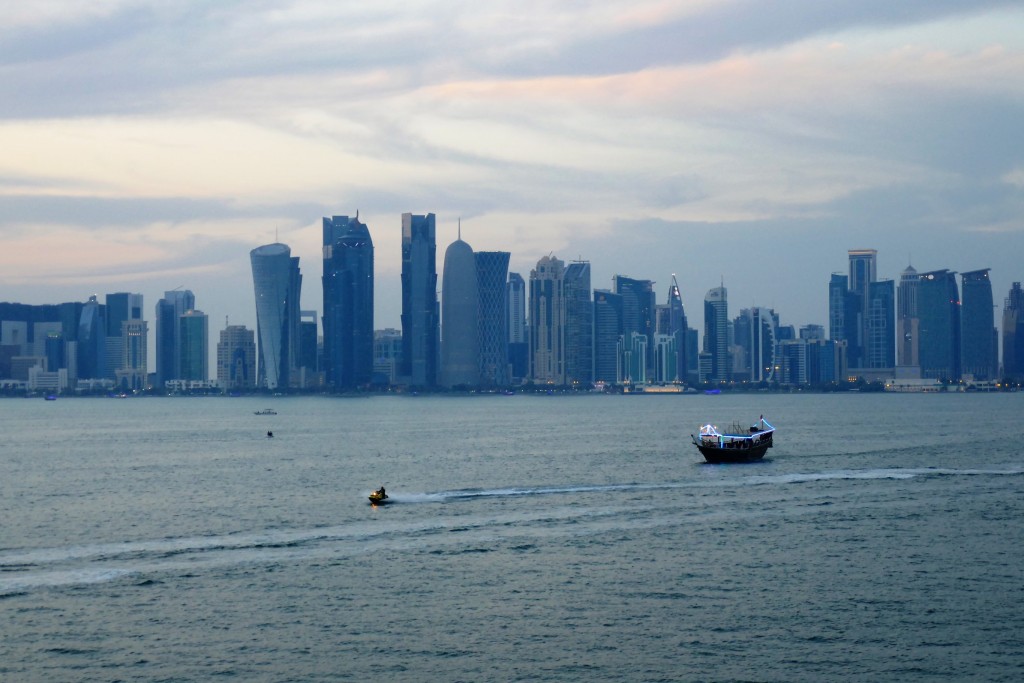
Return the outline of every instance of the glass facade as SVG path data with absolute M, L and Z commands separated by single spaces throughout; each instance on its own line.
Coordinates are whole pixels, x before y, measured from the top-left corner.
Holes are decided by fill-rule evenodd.
M 347 390 L 368 385 L 373 378 L 374 302 L 374 248 L 367 226 L 359 221 L 357 217 L 339 216 L 323 219 L 323 314 L 324 372 L 327 385 L 338 390 Z
M 565 331 L 564 262 L 553 256 L 546 256 L 538 261 L 536 268 L 531 271 L 529 287 L 530 375 L 534 382 L 542 384 L 564 385 L 566 381 L 565 366 Z
M 589 262 L 579 261 L 568 264 L 565 270 L 563 291 L 565 298 L 565 357 L 566 383 L 579 388 L 589 388 L 594 381 L 593 364 L 593 305 L 591 299 L 591 267 Z
M 703 352 L 708 354 L 708 366 L 705 379 L 711 382 L 724 382 L 729 380 L 729 371 L 731 366 L 729 352 L 729 326 L 727 314 L 727 291 L 725 287 L 720 287 L 709 290 L 704 299 L 704 335 Z
M 961 273 L 961 302 L 961 373 L 979 381 L 996 380 L 998 373 L 998 337 L 994 324 L 994 300 L 988 269 Z
M 618 350 L 619 340 L 622 334 L 622 297 L 608 290 L 594 290 L 594 380 L 612 384 L 618 382 Z
M 471 387 L 480 384 L 479 309 L 478 280 L 475 255 L 469 244 L 459 238 L 446 249 L 443 268 L 442 297 L 442 336 L 441 343 L 443 383 L 448 387 L 463 386 Z
M 922 377 L 948 381 L 960 380 L 960 304 L 955 274 L 947 269 L 920 274 L 918 286 L 919 350 Z
M 414 387 L 434 387 L 438 378 L 440 312 L 437 294 L 436 247 L 435 214 L 415 215 L 406 212 L 402 217 L 402 350 L 400 374 Z
M 508 353 L 508 340 L 506 302 L 508 266 L 511 254 L 507 252 L 474 252 L 477 276 L 480 370 L 480 383 L 485 386 L 506 386 L 510 384 Z
M 255 295 L 257 319 L 258 356 L 257 386 L 271 389 L 286 388 L 290 386 L 291 377 L 297 365 L 296 361 L 299 321 L 299 299 L 301 284 L 297 257 L 293 258 L 287 245 L 276 243 L 255 248 L 250 253 Z

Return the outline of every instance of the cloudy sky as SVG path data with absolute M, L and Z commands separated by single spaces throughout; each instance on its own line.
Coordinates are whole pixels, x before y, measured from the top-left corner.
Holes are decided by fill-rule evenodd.
M 0 21 L 0 300 L 37 304 L 84 300 L 92 293 L 142 292 L 148 319 L 164 291 L 184 286 L 210 316 L 213 344 L 224 320 L 256 326 L 248 251 L 278 238 L 302 258 L 303 308 L 321 310 L 320 217 L 360 213 L 376 244 L 376 327 L 400 326 L 400 213 L 436 213 L 438 221 L 438 270 L 461 217 L 463 238 L 478 250 L 506 250 L 523 276 L 544 255 L 591 260 L 595 287 L 610 287 L 613 274 L 655 280 L 660 303 L 675 272 L 692 325 L 701 327 L 703 295 L 724 280 L 732 314 L 749 305 L 774 306 L 785 324 L 826 323 L 828 275 L 846 270 L 848 248 L 877 248 L 879 277 L 896 279 L 909 261 L 919 270 L 991 268 L 998 311 L 1012 281 L 1024 279 L 1024 12 L 1020 0 L 688 0 L 448 0 L 142 1 L 35 0 L 4 3 Z

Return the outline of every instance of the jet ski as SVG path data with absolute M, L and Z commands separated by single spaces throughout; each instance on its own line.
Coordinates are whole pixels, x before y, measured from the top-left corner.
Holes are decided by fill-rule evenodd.
M 386 493 L 384 487 L 381 488 L 373 492 L 369 495 L 369 501 L 374 505 L 382 505 L 390 502 L 389 496 Z

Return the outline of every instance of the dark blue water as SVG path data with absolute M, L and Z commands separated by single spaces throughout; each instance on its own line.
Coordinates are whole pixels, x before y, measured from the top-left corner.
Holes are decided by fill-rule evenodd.
M 1024 394 L 1005 395 L 889 395 L 585 397 L 158 399 L 0 400 L 0 681 L 324 681 L 347 680 L 438 681 L 880 681 L 1024 680 Z M 706 466 L 688 439 L 702 422 L 754 421 L 762 412 L 779 430 L 764 463 Z M 383 482 L 396 502 L 373 509 L 365 496 Z M 252 415 L 271 404 L 277 416 Z

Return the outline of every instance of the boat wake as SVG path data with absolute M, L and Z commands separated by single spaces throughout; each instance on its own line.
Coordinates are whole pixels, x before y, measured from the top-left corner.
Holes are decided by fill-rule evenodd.
M 746 474 L 753 470 L 726 468 L 701 471 L 707 476 L 678 482 L 485 488 L 393 493 L 394 504 L 443 504 L 492 499 L 558 496 L 563 504 L 495 507 L 461 506 L 429 515 L 373 514 L 347 524 L 300 529 L 270 529 L 258 532 L 85 544 L 46 548 L 0 550 L 0 599 L 40 590 L 129 580 L 144 586 L 154 576 L 183 575 L 249 564 L 261 565 L 316 560 L 329 561 L 386 551 L 413 552 L 474 541 L 483 542 L 532 536 L 591 533 L 646 525 L 677 524 L 688 514 L 703 515 L 714 512 L 715 490 L 771 486 L 800 486 L 822 481 L 899 480 L 940 477 L 1021 476 L 1023 467 L 1003 469 L 894 468 L 770 474 Z M 657 498 L 646 494 L 688 488 L 696 493 L 664 509 L 654 503 Z

